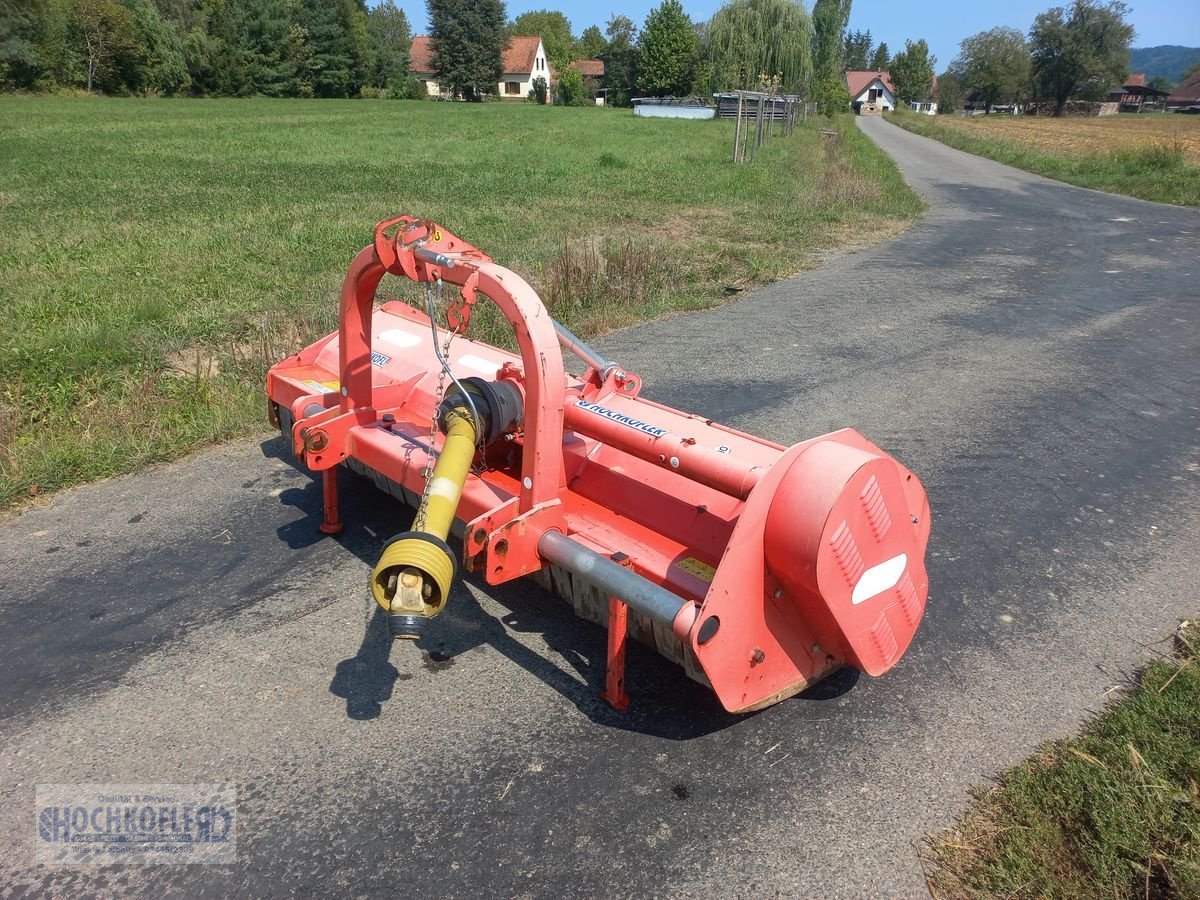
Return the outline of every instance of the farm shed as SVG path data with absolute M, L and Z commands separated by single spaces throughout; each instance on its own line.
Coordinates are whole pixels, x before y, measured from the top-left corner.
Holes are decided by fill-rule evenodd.
M 1168 92 L 1159 90 L 1148 85 L 1145 74 L 1141 73 L 1130 74 L 1125 83 L 1110 90 L 1108 94 L 1108 101 L 1118 103 L 1120 111 L 1133 112 L 1141 112 L 1146 104 L 1157 105 L 1162 99 L 1167 97 Z
M 579 72 L 584 79 L 591 78 L 602 80 L 605 73 L 605 65 L 602 59 L 595 58 L 591 59 L 585 59 L 575 60 L 569 63 L 569 67 Z
M 596 105 L 603 106 L 605 102 L 603 84 L 605 72 L 605 64 L 603 60 L 596 58 L 575 60 L 569 63 L 568 67 L 579 72 L 582 78 L 585 92 L 588 96 L 594 98 Z

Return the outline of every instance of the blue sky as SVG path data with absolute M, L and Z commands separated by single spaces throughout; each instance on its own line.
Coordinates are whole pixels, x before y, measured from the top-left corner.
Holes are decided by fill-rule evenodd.
M 958 0 L 954 2 L 924 2 L 913 0 L 854 0 L 850 20 L 851 29 L 870 30 L 875 41 L 885 40 L 893 52 L 902 48 L 906 39 L 926 38 L 941 71 L 957 53 L 959 41 L 967 36 L 1002 24 L 1027 31 L 1036 14 L 1054 5 L 1065 5 L 1069 0 L 1045 0 L 1039 4 L 1019 0 Z M 1131 20 L 1137 30 L 1134 45 L 1140 47 L 1164 44 L 1200 46 L 1200 4 L 1193 0 L 1130 0 Z M 509 17 L 530 9 L 556 8 L 567 14 L 577 34 L 592 23 L 602 27 L 613 12 L 627 15 L 640 25 L 658 0 L 612 0 L 603 4 L 581 0 L 536 1 L 508 0 Z M 424 0 L 395 0 L 408 14 L 415 33 L 425 33 L 427 19 Z M 683 0 L 683 5 L 694 20 L 708 19 L 723 0 Z M 804 4 L 811 9 L 811 0 Z

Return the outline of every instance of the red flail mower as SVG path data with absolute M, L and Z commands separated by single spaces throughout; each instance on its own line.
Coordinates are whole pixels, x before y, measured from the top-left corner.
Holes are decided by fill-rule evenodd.
M 928 588 L 925 555 L 930 529 L 929 503 L 920 481 L 898 461 L 850 428 L 785 447 L 643 398 L 641 378 L 596 352 L 554 321 L 529 283 L 436 223 L 402 215 L 377 224 L 373 242 L 354 258 L 342 287 L 339 330 L 270 369 L 267 386 L 273 420 L 291 438 L 296 455 L 324 478 L 324 532 L 339 531 L 336 468 L 344 464 L 418 509 L 412 528 L 385 543 L 369 584 L 395 638 L 419 638 L 444 605 L 460 567 L 495 585 L 528 575 L 572 602 L 577 613 L 610 629 L 605 698 L 619 709 L 627 704 L 623 675 L 626 633 L 631 633 L 711 687 L 727 711 L 760 709 L 798 692 L 845 664 L 879 676 L 900 660 L 923 616 Z M 481 297 L 495 304 L 513 329 L 520 356 L 465 337 L 473 306 Z M 426 284 L 426 311 L 395 300 L 374 308 L 375 292 L 385 272 Z M 458 293 L 439 324 L 434 295 L 450 286 Z M 447 544 L 451 531 L 462 539 L 461 555 Z

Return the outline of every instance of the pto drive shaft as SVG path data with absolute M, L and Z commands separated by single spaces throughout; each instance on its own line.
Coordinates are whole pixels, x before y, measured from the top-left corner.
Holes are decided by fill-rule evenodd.
M 475 452 L 476 429 L 466 407 L 455 407 L 446 414 L 446 438 L 415 518 L 416 528 L 392 539 L 385 545 L 372 575 L 371 586 L 375 600 L 388 611 L 390 632 L 396 639 L 416 639 L 422 635 L 427 619 L 440 613 L 446 602 L 456 566 L 454 556 L 446 542 Z
M 389 631 L 395 639 L 417 639 L 423 634 L 427 620 L 443 611 L 457 567 L 453 553 L 446 543 L 481 436 L 487 445 L 523 424 L 523 408 L 519 390 L 509 382 L 488 382 L 470 377 L 459 382 L 469 398 L 455 389 L 442 404 L 440 422 L 446 438 L 425 488 L 412 530 L 393 537 L 384 546 L 371 578 L 371 589 L 376 602 L 388 612 Z M 480 419 L 478 426 L 472 415 L 472 409 Z

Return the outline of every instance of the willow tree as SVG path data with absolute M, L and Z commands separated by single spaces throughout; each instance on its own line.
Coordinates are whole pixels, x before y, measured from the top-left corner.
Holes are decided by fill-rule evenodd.
M 779 76 L 786 92 L 800 92 L 812 75 L 810 47 L 812 36 L 811 20 L 802 4 L 793 0 L 732 0 L 716 12 L 708 25 L 706 54 L 712 77 L 712 87 L 717 90 L 752 89 L 758 86 L 761 77 Z

